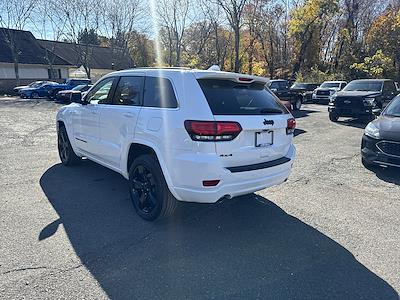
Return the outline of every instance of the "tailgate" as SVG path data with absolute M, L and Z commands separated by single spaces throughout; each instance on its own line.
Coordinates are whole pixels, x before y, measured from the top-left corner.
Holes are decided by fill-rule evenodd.
M 241 124 L 242 129 L 241 133 L 234 139 L 230 141 L 215 142 L 216 151 L 224 167 L 229 167 L 249 165 L 275 160 L 284 157 L 289 150 L 292 140 L 292 135 L 286 135 L 287 120 L 292 116 L 285 114 L 281 115 L 263 115 L 241 116 L 228 116 L 214 115 L 216 121 L 235 121 Z

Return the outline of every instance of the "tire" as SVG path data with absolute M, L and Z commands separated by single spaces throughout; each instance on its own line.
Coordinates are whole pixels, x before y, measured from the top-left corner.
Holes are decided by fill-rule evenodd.
M 129 189 L 132 202 L 137 214 L 146 221 L 153 221 L 159 218 L 170 216 L 174 211 L 177 205 L 177 201 L 170 192 L 167 185 L 160 166 L 155 156 L 153 155 L 141 155 L 135 159 L 131 165 L 129 172 Z
M 33 92 L 32 94 L 31 92 L 30 98 L 32 99 L 39 98 L 39 94 L 37 92 Z
M 329 112 L 329 117 L 330 121 L 335 122 L 337 122 L 339 118 L 339 117 L 336 113 L 332 112 Z
M 80 157 L 76 155 L 71 145 L 68 137 L 67 132 L 64 126 L 59 127 L 58 136 L 58 151 L 60 159 L 63 165 L 68 166 L 76 165 L 77 164 L 81 161 Z
M 293 108 L 295 111 L 299 111 L 301 109 L 302 103 L 302 98 L 298 97 L 295 101 L 294 105 L 293 103 Z
M 56 100 L 57 97 L 57 93 L 62 90 L 55 90 L 51 92 L 50 96 L 52 100 Z

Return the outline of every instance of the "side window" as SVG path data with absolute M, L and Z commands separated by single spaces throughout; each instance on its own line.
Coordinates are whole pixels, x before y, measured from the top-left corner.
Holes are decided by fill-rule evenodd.
M 394 94 L 396 91 L 396 87 L 393 81 L 386 81 L 385 84 L 385 89 L 387 94 Z
M 107 78 L 98 83 L 90 92 L 86 97 L 87 101 L 88 102 L 96 104 L 110 104 L 111 102 L 111 96 L 110 94 L 115 78 L 111 77 L 113 78 Z
M 280 83 L 279 81 L 279 90 L 286 90 L 287 89 L 286 85 L 287 86 L 286 82 L 281 81 Z
M 279 82 L 272 82 L 269 87 L 270 89 L 274 89 L 279 90 Z
M 179 107 L 178 106 L 175 94 L 171 83 L 168 79 L 159 77 L 146 77 L 145 82 L 144 97 L 144 101 L 143 106 L 150 107 L 175 108 Z
M 141 99 L 143 87 L 143 77 L 135 77 L 121 77 L 118 84 L 116 89 L 113 103 L 119 105 L 124 105 L 137 106 L 141 105 Z

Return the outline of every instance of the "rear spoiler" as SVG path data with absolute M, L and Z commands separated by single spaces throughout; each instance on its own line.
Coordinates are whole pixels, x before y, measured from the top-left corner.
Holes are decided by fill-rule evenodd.
M 255 82 L 265 84 L 269 83 L 269 78 L 268 78 L 257 76 L 242 74 L 226 72 L 204 71 L 197 71 L 199 72 L 194 72 L 197 79 L 220 79 L 233 81 L 239 83 L 253 83 Z

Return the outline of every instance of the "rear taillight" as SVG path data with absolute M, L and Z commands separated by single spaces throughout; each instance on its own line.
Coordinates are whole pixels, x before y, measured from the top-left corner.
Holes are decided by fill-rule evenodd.
M 296 126 L 296 120 L 293 118 L 291 118 L 287 120 L 287 124 L 286 133 L 289 134 L 293 134 L 295 130 Z
M 200 121 L 186 120 L 184 123 L 186 129 L 190 136 L 192 140 L 197 141 L 228 141 L 232 140 L 240 133 L 242 129 L 239 123 L 235 122 L 225 121 Z

